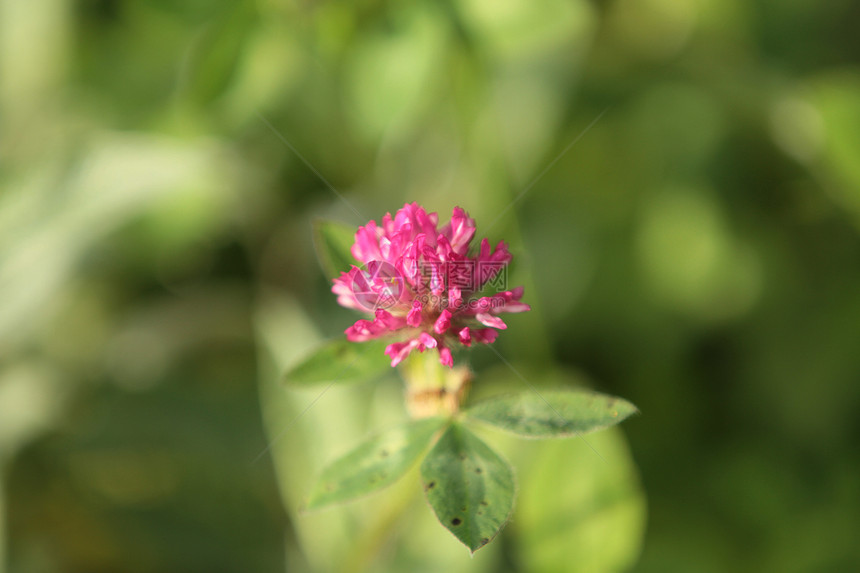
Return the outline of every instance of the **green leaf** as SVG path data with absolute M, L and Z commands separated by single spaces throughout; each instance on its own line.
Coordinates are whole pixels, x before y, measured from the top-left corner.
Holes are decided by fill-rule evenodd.
M 376 435 L 324 469 L 307 502 L 306 509 L 316 509 L 330 504 L 348 501 L 390 485 L 404 475 L 426 449 L 432 438 L 447 420 L 443 418 L 429 418 L 413 421 Z
M 567 437 L 580 435 L 615 425 L 637 411 L 635 406 L 623 399 L 594 392 L 565 390 L 547 391 L 541 390 L 492 398 L 475 405 L 466 412 L 468 418 L 482 421 L 519 436 L 533 438 Z
M 314 231 L 314 240 L 317 254 L 326 273 L 333 278 L 339 276 L 341 272 L 349 271 L 351 265 L 357 264 L 351 253 L 351 247 L 355 240 L 356 227 L 332 221 L 316 220 L 313 225 Z
M 421 464 L 421 473 L 425 494 L 439 521 L 474 553 L 494 538 L 508 520 L 512 511 L 516 487 L 513 472 L 509 464 L 472 433 L 458 424 L 453 424 L 439 440 Z
M 383 353 L 388 341 L 349 342 L 344 338 L 326 342 L 289 370 L 284 376 L 284 381 L 288 386 L 298 387 L 331 382 L 354 382 L 365 381 L 378 377 L 387 372 L 391 372 L 390 359 Z

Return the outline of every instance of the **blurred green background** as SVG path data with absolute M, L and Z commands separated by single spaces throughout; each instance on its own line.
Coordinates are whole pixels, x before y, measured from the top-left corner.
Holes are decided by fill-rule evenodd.
M 257 0 L 0 0 L 0 572 L 209 571 L 441 571 L 838 572 L 860 570 L 860 416 L 860 41 L 856 32 L 860 4 L 846 0 L 613 0 L 439 0 L 404 3 Z M 357 316 L 337 306 L 313 248 L 312 221 L 321 216 L 357 226 L 415 200 L 446 218 L 458 204 L 478 221 L 478 236 L 508 240 L 516 258 L 510 282 L 524 285 L 533 312 L 511 318 L 496 347 L 536 387 L 579 382 L 632 400 L 643 413 L 615 430 L 582 441 L 519 442 L 488 431 L 486 438 L 518 468 L 520 491 L 515 517 L 498 539 L 473 557 L 435 522 L 411 475 L 398 486 L 345 507 L 303 516 L 297 508 L 318 468 L 368 433 L 405 417 L 397 379 L 325 391 L 287 392 L 277 376 L 319 340 L 339 335 Z M 523 385 L 493 353 L 474 351 L 475 396 Z

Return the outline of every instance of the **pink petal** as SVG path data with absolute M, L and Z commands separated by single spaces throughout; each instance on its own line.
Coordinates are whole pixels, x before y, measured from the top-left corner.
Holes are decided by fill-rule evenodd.
M 531 310 L 530 305 L 518 301 L 523 291 L 522 287 L 519 287 L 511 291 L 507 291 L 488 297 L 482 297 L 470 303 L 465 311 L 466 314 L 490 313 L 496 314 L 504 312 L 507 313 L 516 313 Z
M 421 324 L 422 318 L 422 306 L 420 301 L 414 300 L 412 308 L 407 315 L 406 320 L 407 324 L 413 327 L 417 327 Z
M 523 295 L 523 287 L 517 287 L 511 291 L 507 291 L 499 293 L 492 298 L 493 300 L 490 311 L 494 314 L 503 312 L 510 313 L 517 313 L 531 310 L 530 305 L 518 301 Z
M 439 234 L 437 237 L 436 253 L 440 261 L 445 262 L 451 260 L 452 255 L 455 254 L 453 248 L 444 234 Z
M 443 366 L 452 367 L 453 365 L 452 352 L 446 347 L 439 347 L 439 354 L 440 362 Z
M 488 239 L 483 239 L 477 260 L 478 274 L 478 288 L 482 287 L 487 282 L 493 279 L 512 259 L 512 255 L 510 254 L 504 241 L 500 241 L 496 247 L 495 251 L 491 253 Z
M 420 334 L 417 340 L 419 344 L 419 350 L 422 351 L 426 348 L 435 348 L 437 345 L 437 340 L 429 334 L 425 332 Z
M 502 312 L 509 313 L 517 313 L 529 311 L 531 310 L 531 306 L 527 304 L 520 302 L 512 302 L 504 304 L 504 305 L 493 310 L 493 312 L 498 313 Z
M 425 256 L 424 263 L 425 267 L 424 272 L 429 274 L 429 288 L 432 294 L 436 295 L 440 295 L 444 292 L 445 286 L 443 275 L 443 264 L 435 260 L 428 260 Z
M 392 250 L 392 241 L 386 236 L 384 236 L 379 239 L 379 250 L 383 260 L 387 261 L 391 260 Z
M 425 233 L 430 241 L 435 248 L 436 226 L 438 219 L 437 215 L 434 213 L 428 215 L 426 211 L 416 203 L 405 204 L 403 208 L 399 210 L 395 216 L 393 226 L 395 231 L 402 231 L 407 230 L 411 234 Z
M 354 266 L 352 271 L 342 273 L 340 277 L 333 279 L 332 292 L 338 296 L 337 301 L 341 306 L 358 310 L 366 310 L 357 300 L 353 291 L 353 283 L 352 276 L 353 270 L 358 271 Z
M 421 266 L 420 257 L 425 245 L 425 235 L 421 233 L 417 235 L 404 247 L 402 256 L 396 265 L 397 269 L 409 283 L 416 290 L 421 282 Z
M 395 231 L 394 223 L 391 216 L 390 212 L 384 215 L 383 217 L 381 226 L 385 234 L 390 235 L 394 233 Z
M 475 232 L 475 221 L 469 217 L 467 213 L 460 207 L 454 207 L 450 222 L 441 229 L 441 231 L 449 241 L 454 252 L 463 255 L 468 251 L 469 244 L 474 236 Z
M 503 330 L 507 328 L 507 327 L 503 320 L 495 316 L 485 313 L 478 313 L 475 317 L 478 321 L 487 326 Z
M 387 355 L 391 358 L 391 366 L 395 367 L 406 358 L 417 345 L 415 340 L 412 341 L 399 343 L 393 343 L 387 346 L 384 352 Z
M 462 344 L 467 347 L 471 346 L 471 342 L 472 340 L 469 327 L 464 327 L 458 332 L 458 337 L 461 343 Z
M 498 335 L 498 331 L 491 328 L 487 328 L 483 329 L 477 329 L 472 331 L 472 336 L 475 341 L 480 343 L 487 344 L 493 343 L 496 339 Z
M 384 326 L 387 330 L 392 331 L 402 328 L 406 325 L 406 318 L 401 316 L 395 316 L 383 309 L 377 309 L 375 313 L 375 318 L 374 322 Z
M 448 307 L 456 310 L 460 310 L 463 302 L 461 291 L 458 287 L 449 287 L 448 292 Z
M 494 303 L 494 297 L 482 297 L 478 299 L 470 301 L 468 307 L 468 314 L 486 313 L 492 310 Z
M 351 252 L 355 259 L 363 263 L 367 263 L 373 260 L 381 260 L 382 256 L 379 249 L 379 238 L 383 235 L 383 230 L 377 227 L 375 221 L 371 220 L 368 224 L 359 228 L 355 236 L 355 242 L 351 248 Z
M 434 331 L 438 334 L 444 334 L 448 329 L 450 327 L 452 314 L 448 309 L 444 309 L 434 324 Z
M 480 249 L 477 258 L 479 260 L 488 260 L 490 256 L 490 244 L 488 238 L 484 238 L 481 240 Z
M 415 349 L 421 352 L 428 348 L 435 348 L 437 345 L 437 340 L 427 333 L 422 333 L 416 338 L 405 342 L 393 343 L 387 346 L 385 350 L 385 354 L 391 357 L 391 366 L 395 367 L 407 357 Z
M 385 333 L 387 330 L 383 325 L 363 319 L 359 319 L 356 323 L 349 327 L 344 331 L 349 341 L 358 342 L 370 340 L 378 337 Z

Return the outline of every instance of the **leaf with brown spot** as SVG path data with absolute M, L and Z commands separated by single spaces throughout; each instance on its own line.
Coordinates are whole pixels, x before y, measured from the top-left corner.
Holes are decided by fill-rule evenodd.
M 515 483 L 513 471 L 509 464 L 470 431 L 454 422 L 427 455 L 421 466 L 422 478 L 426 484 L 435 483 L 436 488 L 425 487 L 425 494 L 439 521 L 474 553 L 478 549 L 495 537 L 508 520 L 512 511 L 515 493 Z M 474 472 L 477 467 L 484 469 L 481 473 Z
M 495 397 L 479 403 L 466 411 L 468 419 L 484 422 L 521 437 L 536 438 L 568 437 L 581 435 L 615 425 L 638 411 L 634 405 L 620 398 L 587 391 L 563 390 L 548 391 L 542 390 Z
M 431 442 L 433 438 L 446 422 L 445 418 L 430 418 L 419 420 L 414 420 L 377 435 L 362 444 L 324 469 L 319 480 L 312 490 L 305 509 L 315 509 L 336 503 L 349 501 L 391 484 L 401 477 L 415 463 Z M 383 451 L 387 452 L 386 456 L 379 455 Z

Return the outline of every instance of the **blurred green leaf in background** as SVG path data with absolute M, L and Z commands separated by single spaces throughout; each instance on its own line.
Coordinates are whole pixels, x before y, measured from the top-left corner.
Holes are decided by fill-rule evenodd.
M 860 359 L 860 46 L 857 2 L 682 0 L 450 0 L 407 3 L 261 0 L 0 0 L 0 569 L 3 573 L 123 571 L 490 571 L 789 572 L 850 571 L 860 568 L 855 532 L 860 530 Z M 435 519 L 420 496 L 420 468 L 414 467 L 397 483 L 358 502 L 304 515 L 298 512 L 323 466 L 377 430 L 405 422 L 402 388 L 393 375 L 367 383 L 285 389 L 281 377 L 324 341 L 337 338 L 355 317 L 336 304 L 329 280 L 344 262 L 317 257 L 323 242 L 342 247 L 352 228 L 409 201 L 444 214 L 457 204 L 478 221 L 478 233 L 509 242 L 516 259 L 509 281 L 524 285 L 532 309 L 497 344 L 472 353 L 472 404 L 502 393 L 575 386 L 626 397 L 643 412 L 616 429 L 565 441 L 523 442 L 487 427 L 480 435 L 517 469 L 518 500 L 507 528 L 473 558 Z M 319 227 L 322 219 L 344 223 L 338 230 Z

